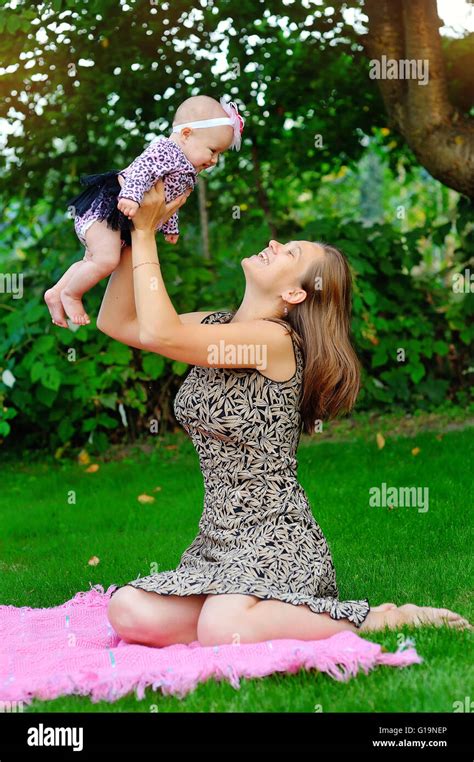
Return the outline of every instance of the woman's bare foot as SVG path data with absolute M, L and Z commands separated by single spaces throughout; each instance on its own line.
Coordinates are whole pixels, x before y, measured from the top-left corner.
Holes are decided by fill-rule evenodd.
M 388 610 L 397 608 L 396 604 L 394 603 L 385 603 L 375 607 L 371 607 L 370 611 L 381 612 L 386 611 Z
M 359 629 L 364 632 L 382 630 L 386 627 L 390 629 L 398 629 L 404 626 L 417 627 L 431 625 L 438 627 L 445 626 L 453 628 L 474 630 L 471 624 L 459 614 L 443 608 L 421 607 L 414 604 L 407 604 L 397 607 L 392 604 L 384 604 L 379 607 L 373 607 Z
M 53 288 L 49 288 L 44 294 L 44 300 L 47 306 L 54 324 L 63 327 L 68 328 L 66 317 L 59 292 Z
M 460 614 L 444 608 L 422 607 L 412 604 L 404 604 L 397 609 L 402 612 L 402 617 L 406 619 L 406 624 L 416 626 L 433 625 L 437 627 L 445 626 L 466 629 L 474 630 L 474 627 Z
M 66 288 L 61 291 L 60 298 L 63 306 L 66 313 L 73 323 L 80 325 L 85 325 L 90 323 L 90 319 L 84 309 L 81 299 L 71 295 Z

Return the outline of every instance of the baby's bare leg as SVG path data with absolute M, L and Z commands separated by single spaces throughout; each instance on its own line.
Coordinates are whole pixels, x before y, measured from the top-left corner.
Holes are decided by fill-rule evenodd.
M 61 291 L 60 295 L 62 304 L 67 315 L 75 324 L 84 325 L 91 322 L 82 305 L 81 296 L 89 290 L 103 278 L 111 274 L 118 264 L 120 259 L 121 245 L 120 232 L 109 229 L 105 221 L 95 221 L 87 231 L 85 235 L 87 250 L 86 258 L 80 263 L 80 267 L 75 270 L 65 287 Z
M 48 307 L 53 323 L 58 326 L 68 328 L 66 317 L 60 296 L 62 289 L 66 286 L 73 274 L 82 263 L 82 259 L 71 265 L 54 286 L 47 290 L 44 294 L 44 299 Z

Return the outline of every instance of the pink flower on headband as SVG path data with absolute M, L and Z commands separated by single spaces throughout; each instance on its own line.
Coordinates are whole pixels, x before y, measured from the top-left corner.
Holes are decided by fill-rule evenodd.
M 239 151 L 241 146 L 241 137 L 244 127 L 245 122 L 243 118 L 239 113 L 237 105 L 231 101 L 227 103 L 224 97 L 220 97 L 220 104 L 227 114 L 231 121 L 234 132 L 234 136 L 233 141 L 230 147 Z

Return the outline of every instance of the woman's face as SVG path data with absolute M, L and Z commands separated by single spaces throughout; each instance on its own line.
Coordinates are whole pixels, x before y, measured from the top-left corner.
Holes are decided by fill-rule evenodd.
M 304 274 L 315 257 L 324 257 L 324 252 L 321 246 L 309 241 L 291 241 L 287 243 L 281 243 L 275 240 L 270 240 L 267 246 L 259 253 L 243 259 L 241 263 L 245 273 L 246 280 L 260 287 L 265 291 L 299 287 L 303 279 Z

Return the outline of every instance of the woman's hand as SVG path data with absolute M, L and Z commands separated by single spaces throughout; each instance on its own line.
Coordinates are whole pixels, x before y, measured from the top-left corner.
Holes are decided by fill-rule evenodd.
M 155 233 L 156 227 L 170 218 L 186 201 L 191 191 L 190 189 L 167 204 L 165 200 L 164 180 L 159 180 L 154 187 L 144 194 L 140 207 L 133 216 L 133 222 L 135 230 Z

